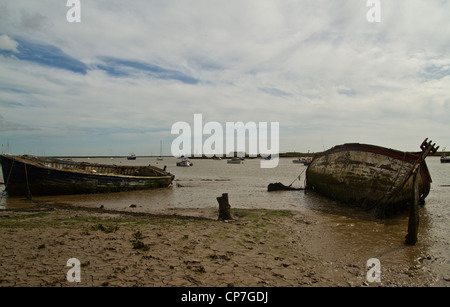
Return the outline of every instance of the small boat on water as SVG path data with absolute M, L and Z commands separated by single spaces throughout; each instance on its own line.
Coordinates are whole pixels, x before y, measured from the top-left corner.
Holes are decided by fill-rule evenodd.
M 302 158 L 295 159 L 294 158 L 293 163 L 302 164 L 306 166 L 307 166 L 311 163 L 312 159 L 312 157 L 300 157 Z
M 0 160 L 4 177 L 5 189 L 10 196 L 36 195 L 52 195 L 85 194 L 147 189 L 170 186 L 174 178 L 173 175 L 159 168 L 151 166 L 122 166 L 90 163 L 86 162 L 76 162 L 69 160 L 65 160 L 50 158 L 40 158 L 32 156 L 23 156 L 1 155 Z
M 129 153 L 131 154 L 128 154 L 127 159 L 128 160 L 136 160 L 137 156 L 133 153 Z
M 306 166 L 309 166 L 311 163 L 313 159 L 312 157 L 306 157 L 304 163 L 302 163 Z
M 240 158 L 234 158 L 227 160 L 227 163 L 230 164 L 242 164 L 243 162 L 244 161 Z
M 343 203 L 368 209 L 374 209 L 377 217 L 386 217 L 404 210 L 412 199 L 412 182 L 411 171 L 420 161 L 419 170 L 420 174 L 419 182 L 420 200 L 423 204 L 430 191 L 431 177 L 425 161 L 420 162 L 421 153 L 414 154 L 376 146 L 356 143 L 340 145 L 315 156 L 306 171 L 306 188 Z
M 160 141 L 160 154 L 158 158 L 157 159 L 158 161 L 162 161 L 163 160 L 162 153 L 162 141 Z
M 440 162 L 443 163 L 450 163 L 450 156 L 447 156 L 445 153 L 445 149 L 444 147 L 442 154 L 441 159 L 440 157 Z
M 183 156 L 182 156 L 180 161 L 176 163 L 176 166 L 184 167 L 188 167 L 193 166 L 193 163 L 187 158 Z

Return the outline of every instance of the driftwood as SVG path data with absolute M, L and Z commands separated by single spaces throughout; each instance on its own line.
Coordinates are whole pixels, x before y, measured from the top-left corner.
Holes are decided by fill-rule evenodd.
M 294 188 L 290 186 L 286 186 L 281 183 L 277 182 L 279 183 L 270 183 L 268 186 L 268 192 L 277 191 L 291 191 L 304 190 L 304 188 Z
M 219 204 L 219 215 L 218 220 L 222 221 L 225 220 L 232 220 L 231 214 L 230 211 L 231 207 L 228 200 L 228 193 L 223 193 L 221 197 L 217 197 L 217 200 Z

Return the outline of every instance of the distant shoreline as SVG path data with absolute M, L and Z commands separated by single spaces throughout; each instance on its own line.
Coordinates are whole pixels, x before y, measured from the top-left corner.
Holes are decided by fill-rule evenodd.
M 85 155 L 81 156 L 72 156 L 68 155 L 64 156 L 56 155 L 58 156 L 43 156 L 49 158 L 57 158 L 64 159 L 73 158 L 77 159 L 90 158 L 107 159 L 111 158 L 116 159 L 126 159 L 128 156 L 108 156 L 104 155 L 94 156 Z M 308 153 L 294 152 L 289 152 L 285 153 L 278 153 L 279 158 L 292 158 L 309 157 L 313 157 L 323 152 Z M 207 156 L 197 157 L 192 156 L 188 159 L 213 159 L 213 157 L 205 157 Z M 442 156 L 443 152 L 437 152 L 428 156 L 438 157 Z M 138 158 L 156 158 L 161 157 L 159 156 L 141 156 L 137 155 Z M 251 157 L 247 155 L 244 157 L 247 159 L 258 159 L 263 158 L 259 155 L 256 157 Z M 179 158 L 174 156 L 161 156 L 162 158 Z M 224 159 L 229 158 L 233 158 L 225 155 L 219 156 L 219 157 Z M 448 156 L 450 154 L 450 150 L 443 153 Z M 413 154 L 417 152 L 406 152 Z

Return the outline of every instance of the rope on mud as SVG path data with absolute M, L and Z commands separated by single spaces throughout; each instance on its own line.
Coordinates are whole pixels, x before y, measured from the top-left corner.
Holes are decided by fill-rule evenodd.
M 277 191 L 284 191 L 301 190 L 305 190 L 305 188 L 293 188 L 292 186 L 298 179 L 300 182 L 301 176 L 305 170 L 305 168 L 300 174 L 300 175 L 296 177 L 292 183 L 288 186 L 286 186 L 283 184 L 279 182 L 277 183 L 270 183 L 268 186 L 268 192 Z

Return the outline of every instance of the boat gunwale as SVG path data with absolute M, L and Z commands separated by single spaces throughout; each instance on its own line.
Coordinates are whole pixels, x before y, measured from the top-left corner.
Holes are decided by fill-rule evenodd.
M 93 164 L 86 162 L 79 162 L 63 161 L 54 159 L 54 163 L 79 165 L 83 163 L 87 163 L 87 165 L 95 168 L 108 167 L 124 167 L 132 169 L 137 169 L 141 167 L 149 167 L 156 172 L 160 172 L 162 175 L 152 176 L 140 176 L 120 174 L 110 173 L 96 172 L 92 172 L 89 170 L 78 169 L 62 168 L 44 165 L 39 163 L 39 161 L 43 163 L 47 162 L 52 163 L 51 161 L 45 161 L 47 160 L 35 157 L 36 161 L 31 160 L 26 157 L 21 156 L 9 155 L 1 155 L 1 157 L 5 157 L 11 160 L 15 161 L 35 167 L 42 169 L 50 169 L 59 172 L 67 172 L 73 174 L 78 174 L 103 177 L 114 178 L 141 179 L 139 180 L 162 179 L 171 179 L 173 176 L 173 174 L 158 169 L 152 166 L 122 166 L 103 164 Z
M 389 148 L 374 145 L 357 143 L 347 143 L 342 145 L 338 145 L 315 156 L 310 164 L 312 165 L 315 159 L 330 154 L 345 151 L 361 151 L 374 153 L 379 154 L 412 164 L 413 163 L 417 162 L 420 157 L 418 153 L 414 153 L 401 151 Z M 422 161 L 421 167 L 424 172 L 422 173 L 431 184 L 432 179 L 425 161 Z
M 317 155 L 316 158 L 322 156 L 332 153 L 336 152 L 347 151 L 363 151 L 375 153 L 380 154 L 400 160 L 406 161 L 407 162 L 412 163 L 416 162 L 419 157 L 417 154 L 397 150 L 374 145 L 355 143 L 347 143 L 345 144 L 336 146 Z

